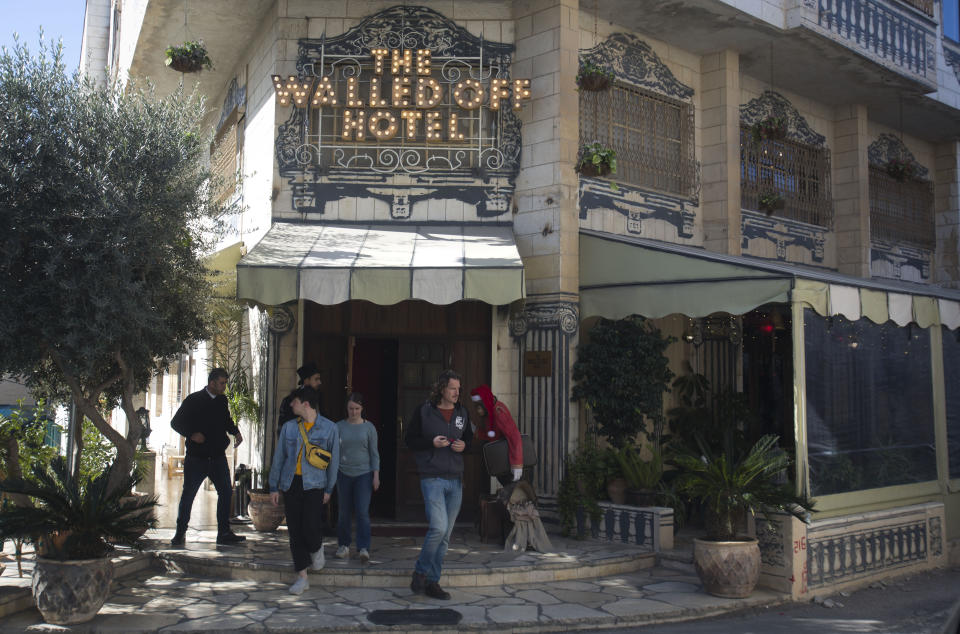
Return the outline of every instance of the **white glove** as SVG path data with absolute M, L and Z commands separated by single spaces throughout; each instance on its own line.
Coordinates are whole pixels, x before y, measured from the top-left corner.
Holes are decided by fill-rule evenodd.
M 519 481 L 522 477 L 523 469 L 521 468 L 514 468 L 512 469 L 513 481 Z

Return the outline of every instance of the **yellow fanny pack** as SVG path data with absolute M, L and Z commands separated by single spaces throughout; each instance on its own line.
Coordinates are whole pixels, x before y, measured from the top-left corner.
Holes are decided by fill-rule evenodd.
M 298 426 L 304 442 L 304 456 L 310 465 L 318 469 L 324 470 L 328 467 L 332 454 L 328 451 L 316 445 L 309 442 L 307 436 L 306 431 L 303 425 L 302 420 L 298 420 Z

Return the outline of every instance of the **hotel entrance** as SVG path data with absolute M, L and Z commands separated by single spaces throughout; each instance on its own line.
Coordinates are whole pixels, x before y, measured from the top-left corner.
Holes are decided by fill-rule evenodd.
M 417 471 L 413 456 L 403 443 L 406 424 L 415 408 L 428 398 L 433 382 L 442 370 L 452 368 L 463 376 L 461 401 L 468 401 L 469 390 L 479 384 L 489 382 L 491 367 L 491 306 L 480 301 L 461 301 L 444 307 L 420 301 L 405 301 L 392 306 L 382 306 L 362 301 L 349 301 L 334 307 L 309 303 L 305 306 L 303 354 L 304 361 L 316 361 L 323 375 L 323 414 L 335 421 L 346 417 L 345 399 L 351 391 L 364 394 L 364 416 L 377 427 L 381 463 L 381 489 L 373 494 L 371 505 L 372 519 L 424 522 L 425 516 Z M 459 521 L 473 521 L 478 511 L 480 497 L 487 482 L 477 448 L 465 455 L 464 495 Z

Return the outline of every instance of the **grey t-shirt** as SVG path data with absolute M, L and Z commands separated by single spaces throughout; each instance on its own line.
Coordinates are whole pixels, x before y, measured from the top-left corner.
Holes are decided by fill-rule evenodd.
M 337 423 L 340 434 L 341 451 L 340 456 L 340 472 L 352 477 L 360 476 L 371 471 L 380 471 L 380 459 L 377 445 L 378 439 L 376 429 L 372 423 L 366 420 L 359 424 L 352 424 L 345 419 Z

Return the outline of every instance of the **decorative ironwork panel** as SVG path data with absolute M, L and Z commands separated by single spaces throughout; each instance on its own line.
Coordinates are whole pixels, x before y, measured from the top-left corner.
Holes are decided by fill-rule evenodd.
M 850 578 L 927 559 L 928 554 L 926 522 L 922 519 L 917 522 L 895 526 L 888 526 L 857 531 L 820 539 L 808 535 L 807 561 L 809 588 L 816 588 Z
M 873 55 L 891 62 L 914 73 L 925 76 L 929 67 L 932 71 L 935 62 L 934 49 L 935 35 L 931 28 L 926 26 L 907 14 L 896 11 L 888 3 L 875 0 L 819 0 L 818 24 L 825 29 L 857 44 L 859 48 Z
M 375 198 L 389 204 L 392 219 L 408 219 L 415 204 L 430 199 L 455 199 L 477 206 L 478 216 L 495 216 L 507 213 L 520 163 L 521 124 L 515 109 L 520 99 L 529 99 L 529 82 L 521 79 L 519 85 L 509 76 L 514 46 L 477 37 L 435 11 L 419 6 L 395 6 L 373 15 L 337 37 L 299 40 L 296 83 L 288 120 L 279 126 L 276 147 L 278 168 L 293 190 L 293 208 L 299 212 L 323 211 L 326 202 L 351 197 Z
M 688 197 L 696 196 L 697 169 L 694 151 L 694 132 L 693 109 L 690 104 L 618 83 L 601 92 L 580 91 L 580 143 L 598 142 L 615 150 L 617 159 L 617 172 L 610 177 L 617 181 Z
M 760 197 L 766 194 L 778 194 L 784 201 L 784 210 L 776 212 L 779 216 L 823 227 L 832 227 L 833 213 L 831 196 L 830 163 L 829 151 L 824 148 L 812 147 L 789 138 L 780 140 L 770 139 L 754 140 L 750 126 L 741 125 L 740 136 L 741 162 L 741 205 L 743 209 L 761 210 Z
M 934 249 L 936 245 L 933 184 L 929 182 L 910 179 L 899 181 L 888 174 L 885 169 L 872 165 L 869 169 L 869 192 L 871 239 L 910 244 L 928 249 Z

